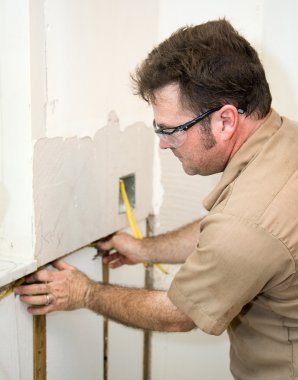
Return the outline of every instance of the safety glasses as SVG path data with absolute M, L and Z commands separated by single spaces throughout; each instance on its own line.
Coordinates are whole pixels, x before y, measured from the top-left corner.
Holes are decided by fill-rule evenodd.
M 222 108 L 222 106 L 215 108 L 211 109 L 201 114 L 190 121 L 183 124 L 179 126 L 172 128 L 162 128 L 158 126 L 154 119 L 153 124 L 154 130 L 158 137 L 162 140 L 168 145 L 172 148 L 177 148 L 182 145 L 185 140 L 186 136 L 186 131 L 209 115 L 217 111 Z M 243 114 L 244 110 L 239 108 L 237 113 Z

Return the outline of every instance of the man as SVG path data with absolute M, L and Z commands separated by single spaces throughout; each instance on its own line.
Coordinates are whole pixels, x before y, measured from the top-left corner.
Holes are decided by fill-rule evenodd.
M 173 232 L 139 241 L 123 233 L 115 234 L 110 240 L 98 243 L 100 248 L 108 251 L 113 248 L 117 251 L 103 260 L 112 268 L 144 262 L 183 263 L 168 292 L 120 287 L 95 283 L 74 268 L 61 261 L 54 262 L 57 272 L 39 271 L 27 279 L 30 284 L 15 289 L 23 302 L 32 305 L 28 310 L 33 314 L 43 314 L 56 310 L 70 310 L 84 307 L 125 324 L 145 329 L 164 331 L 188 331 L 197 326 L 208 334 L 220 335 L 227 328 L 231 342 L 231 369 L 235 379 L 298 379 L 298 277 L 296 272 L 298 252 L 298 129 L 296 124 L 278 115 L 271 107 L 271 96 L 263 68 L 255 51 L 224 19 L 179 30 L 153 50 L 138 69 L 134 78 L 137 93 L 153 106 L 155 131 L 160 138 L 160 148 L 171 150 L 180 161 L 186 173 L 190 175 L 207 175 L 223 172 L 220 182 L 203 203 L 209 212 L 205 218 Z

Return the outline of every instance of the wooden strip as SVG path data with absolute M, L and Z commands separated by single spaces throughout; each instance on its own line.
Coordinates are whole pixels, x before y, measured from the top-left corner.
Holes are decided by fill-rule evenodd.
M 46 315 L 41 315 L 39 316 L 33 316 L 33 340 L 34 362 L 34 380 L 46 380 L 46 322 Z
M 108 318 L 104 318 L 103 325 L 103 361 L 104 365 L 103 372 L 103 380 L 108 380 L 108 340 L 109 326 L 109 322 Z M 104 265 L 102 262 L 102 280 L 103 284 L 108 284 L 109 282 L 109 269 L 108 265 Z M 105 254 L 108 255 L 108 254 L 109 253 Z
M 151 376 L 151 343 L 152 333 L 149 331 L 144 331 L 144 338 L 143 343 L 144 341 L 143 358 L 143 380 L 150 380 Z M 151 264 L 147 266 L 145 273 L 145 289 L 153 289 L 153 265 Z M 154 235 L 154 215 L 149 215 L 146 219 L 146 236 L 149 237 Z

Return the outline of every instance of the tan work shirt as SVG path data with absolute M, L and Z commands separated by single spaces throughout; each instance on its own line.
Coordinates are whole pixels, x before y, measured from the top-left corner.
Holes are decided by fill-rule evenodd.
M 231 343 L 231 371 L 236 379 L 247 380 L 275 380 L 298 379 L 298 278 L 297 271 L 298 249 L 298 125 L 272 111 L 266 122 L 246 141 L 228 164 L 218 185 L 204 201 L 204 205 L 210 212 L 201 223 L 201 234 L 197 249 L 191 254 L 174 279 L 168 294 L 174 304 L 192 318 L 198 327 L 209 334 L 221 334 L 227 327 Z

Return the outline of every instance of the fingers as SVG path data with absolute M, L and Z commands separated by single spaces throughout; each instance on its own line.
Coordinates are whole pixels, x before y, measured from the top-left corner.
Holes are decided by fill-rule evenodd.
M 109 266 L 110 267 L 108 268 L 115 269 L 126 264 L 127 264 L 126 259 L 124 256 L 116 252 L 108 256 L 103 257 L 103 262 L 104 264 Z
M 108 264 L 114 261 L 119 259 L 122 256 L 117 252 L 112 254 L 111 254 L 103 257 L 103 263 L 107 265 Z
M 102 260 L 104 264 L 109 266 L 109 268 L 114 269 L 118 268 L 125 264 L 123 256 L 118 253 L 114 253 L 113 255 L 107 256 L 102 259 Z
M 123 239 L 132 238 L 131 236 L 126 233 L 122 232 L 117 232 L 105 238 L 99 240 L 97 243 L 98 248 L 104 251 L 109 251 L 113 249 L 113 248 L 118 249 L 119 242 L 119 238 L 122 243 L 120 243 L 120 246 L 123 245 Z
M 53 271 L 42 270 L 38 270 L 38 271 L 26 277 L 26 283 L 45 282 L 50 282 L 54 281 L 57 277 L 57 272 Z M 69 269 L 70 270 L 74 269 L 74 267 L 68 264 L 62 260 L 57 260 L 52 263 L 52 266 L 60 271 Z
M 55 310 L 56 299 L 54 295 L 49 293 L 49 284 L 36 284 L 32 285 L 23 285 L 14 289 L 15 294 L 19 294 L 21 302 L 26 303 L 24 304 L 31 305 L 27 309 L 30 314 L 35 315 L 43 315 Z
M 50 304 L 49 306 L 45 306 L 39 307 L 32 306 L 27 308 L 28 312 L 32 315 L 44 315 L 49 313 L 53 311 L 54 311 L 52 306 Z
M 122 259 L 124 257 L 119 252 L 115 251 L 115 237 L 119 235 L 115 234 L 111 236 L 110 235 L 109 239 L 106 238 L 97 242 L 97 244 L 98 248 L 104 252 L 106 252 L 107 253 L 103 255 L 103 263 L 113 269 L 117 268 L 123 265 L 124 263 Z
M 73 310 L 85 307 L 85 298 L 89 286 L 91 286 L 92 281 L 84 274 L 73 267 L 59 260 L 53 264 L 59 271 L 51 271 L 53 272 L 42 270 L 37 272 L 29 276 L 26 283 L 14 289 L 15 294 L 20 295 L 20 301 L 31 306 L 27 310 L 34 315 L 39 315 L 48 313 L 53 311 L 64 310 Z
M 28 312 L 33 315 L 43 315 L 51 312 L 56 310 L 56 301 L 55 297 L 51 294 L 46 294 L 48 295 L 40 296 L 40 300 L 43 296 L 43 302 L 45 299 L 45 302 L 41 304 L 36 304 L 38 301 L 38 297 L 34 297 L 36 298 L 32 300 L 31 301 L 29 297 L 25 298 L 25 296 L 21 296 L 21 301 L 25 303 L 30 304 L 31 306 L 27 308 Z
M 41 282 L 50 282 L 54 280 L 56 273 L 54 272 L 44 270 L 40 270 L 26 277 L 26 283 L 30 283 Z
M 23 285 L 14 289 L 14 292 L 19 295 L 25 295 L 31 294 L 29 295 L 42 294 L 40 295 L 49 293 L 48 292 L 48 284 L 44 283 L 40 284 L 28 285 Z
M 98 241 L 97 244 L 98 248 L 104 251 L 108 251 L 114 248 L 114 246 L 112 242 L 112 238 L 111 240 L 105 241 Z
M 109 264 L 109 268 L 114 269 L 118 268 L 119 267 L 124 265 L 124 261 L 123 263 L 122 258 L 119 258 L 119 259 L 110 263 Z
M 55 260 L 52 264 L 56 269 L 61 270 L 74 269 L 74 267 L 66 263 L 65 261 L 61 260 Z
M 27 295 L 24 295 L 20 296 L 20 300 L 24 303 L 34 306 L 47 306 L 52 302 L 48 297 L 50 296 L 46 294 L 42 295 L 34 296 Z

